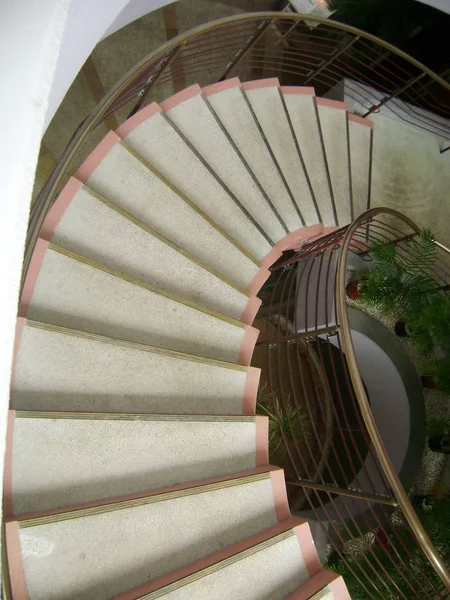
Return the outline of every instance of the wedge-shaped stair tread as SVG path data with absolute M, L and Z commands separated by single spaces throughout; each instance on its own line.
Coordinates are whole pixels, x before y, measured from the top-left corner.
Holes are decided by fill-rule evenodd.
M 248 211 L 273 243 L 275 243 L 286 235 L 286 231 L 275 215 L 255 179 L 215 117 L 201 93 L 201 87 L 194 86 L 198 93 L 185 100 L 178 103 L 176 96 L 166 101 L 161 104 L 170 120 L 184 135 L 231 192 Z
M 247 97 L 268 142 L 295 199 L 305 225 L 314 225 L 318 223 L 319 219 L 312 195 L 308 178 L 302 163 L 301 155 L 297 146 L 280 93 L 280 89 L 276 78 L 254 82 L 244 83 L 243 86 Z
M 352 208 L 349 153 L 348 132 L 348 125 L 346 107 L 344 103 L 318 98 L 317 103 L 321 129 L 333 193 L 334 203 L 336 210 L 339 227 L 351 223 Z
M 331 187 L 323 144 L 315 97 L 312 88 L 281 86 L 284 101 L 292 126 L 294 134 L 297 140 L 315 197 L 321 221 L 325 227 L 337 225 Z
M 349 124 L 350 156 L 352 180 L 352 194 L 355 218 L 370 208 L 371 169 L 372 160 L 373 126 L 372 122 L 352 114 L 348 114 Z
M 104 600 L 155 579 L 275 525 L 278 521 L 275 504 L 274 489 L 270 472 L 182 490 L 128 500 L 118 503 L 42 516 L 19 521 L 19 532 L 25 576 L 31 600 Z
M 285 600 L 351 600 L 351 598 L 344 581 L 342 577 L 333 572 L 322 569 L 290 595 L 285 598 Z
M 194 203 L 208 215 L 243 247 L 259 260 L 270 251 L 271 245 L 245 214 L 231 196 L 165 117 L 161 114 L 159 106 L 153 104 L 138 112 L 117 131 L 124 139 L 127 145 L 133 148 L 156 168 Z
M 202 414 L 241 414 L 245 406 L 253 404 L 259 376 L 258 369 L 203 358 L 135 343 L 26 320 L 24 325 L 16 365 L 12 403 L 13 408 L 23 410 L 44 410 L 149 413 Z
M 104 196 L 148 225 L 169 239 L 241 286 L 246 287 L 256 274 L 259 267 L 246 256 L 228 239 L 196 210 L 194 205 L 190 204 L 188 199 L 179 194 L 177 190 L 137 154 L 126 147 L 120 141 L 111 147 L 101 162 L 90 175 L 86 182 L 89 187 Z M 112 131 L 102 143 L 109 147 L 108 142 L 120 140 Z
M 194 598 L 198 600 L 221 600 L 225 598 L 248 600 L 282 600 L 291 592 L 309 579 L 310 571 L 319 567 L 318 559 L 310 561 L 314 554 L 308 551 L 312 541 L 308 524 L 298 519 L 289 519 L 237 544 L 170 574 L 166 577 L 119 596 L 116 600 L 186 600 Z
M 182 249 L 176 248 L 157 236 L 153 231 L 127 213 L 123 213 L 120 209 L 106 199 L 89 191 L 86 187 L 82 187 L 77 192 L 58 224 L 51 238 L 52 242 L 131 275 L 170 292 L 239 320 L 247 306 L 251 294 L 216 275 Z M 56 204 L 54 210 L 59 209 Z
M 140 343 L 226 361 L 244 364 L 249 364 L 252 349 L 257 333 L 253 328 L 184 300 L 127 275 L 55 245 L 50 245 L 45 254 L 27 313 L 28 318 L 93 333 L 125 339 Z
M 204 89 L 207 100 L 266 192 L 276 210 L 290 231 L 300 228 L 303 224 L 299 215 L 297 206 L 285 179 L 257 121 L 242 89 L 238 77 L 218 84 L 214 84 Z
M 12 464 L 12 482 L 13 506 L 15 514 L 39 510 L 43 510 L 135 493 L 199 479 L 223 476 L 254 468 L 267 462 L 266 417 L 193 416 L 91 413 L 39 413 L 17 412 L 14 428 Z

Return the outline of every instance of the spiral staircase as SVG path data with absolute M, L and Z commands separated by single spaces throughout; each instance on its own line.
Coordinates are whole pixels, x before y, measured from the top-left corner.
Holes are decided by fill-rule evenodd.
M 204 88 L 194 85 L 159 103 L 150 104 L 104 138 L 63 189 L 46 218 L 26 278 L 19 311 L 5 482 L 6 549 L 13 600 L 87 599 L 265 599 L 350 598 L 341 577 L 322 569 L 307 523 L 289 513 L 283 471 L 268 464 L 268 419 L 255 415 L 259 370 L 249 365 L 259 332 L 251 326 L 261 302 L 257 295 L 281 253 L 345 225 L 369 207 L 373 123 L 349 113 L 344 104 L 316 97 L 312 87 L 282 87 L 276 78 L 241 83 L 236 77 Z

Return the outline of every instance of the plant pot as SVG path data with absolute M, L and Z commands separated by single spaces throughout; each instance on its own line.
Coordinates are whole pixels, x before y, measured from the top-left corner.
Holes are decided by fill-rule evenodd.
M 346 294 L 349 299 L 354 300 L 358 300 L 360 297 L 359 286 L 358 282 L 349 282 L 346 286 Z
M 421 382 L 423 387 L 427 389 L 436 389 L 436 383 L 433 377 L 429 375 L 422 375 L 421 378 Z
M 399 321 L 395 323 L 394 330 L 396 335 L 400 337 L 409 337 L 409 335 L 407 330 L 407 326 L 406 322 L 402 321 Z
M 435 435 L 428 439 L 428 446 L 431 451 L 438 453 L 446 454 L 450 454 L 450 434 L 438 434 L 440 435 Z

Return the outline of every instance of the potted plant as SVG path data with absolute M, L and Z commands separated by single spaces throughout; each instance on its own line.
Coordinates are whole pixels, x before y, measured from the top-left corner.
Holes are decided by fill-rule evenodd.
M 446 357 L 440 360 L 436 360 L 426 363 L 424 369 L 421 379 L 423 385 L 429 389 L 436 389 L 450 396 L 450 359 Z

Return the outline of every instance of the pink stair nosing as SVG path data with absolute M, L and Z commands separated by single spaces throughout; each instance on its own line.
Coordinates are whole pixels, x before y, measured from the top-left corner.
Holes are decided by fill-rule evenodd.
M 110 131 L 95 148 L 87 158 L 75 174 L 75 177 L 85 184 L 92 174 L 94 170 L 98 167 L 114 145 L 118 143 L 121 139 L 114 131 Z
M 247 371 L 244 394 L 243 398 L 242 411 L 242 415 L 254 415 L 255 413 L 258 387 L 259 383 L 261 370 L 259 368 L 248 366 Z M 256 338 L 255 341 L 256 344 Z
M 270 271 L 265 268 L 260 268 L 252 280 L 247 287 L 247 291 L 256 296 L 264 284 L 270 276 Z
M 202 88 L 197 84 L 193 84 L 193 85 L 177 93 L 163 101 L 159 103 L 160 106 L 166 113 L 180 104 L 202 93 Z
M 244 337 L 238 358 L 238 364 L 240 365 L 249 366 L 250 364 L 256 342 L 260 333 L 259 330 L 251 326 L 246 326 L 245 331 Z
M 50 241 L 62 217 L 77 193 L 83 187 L 83 182 L 75 177 L 71 177 L 59 195 L 46 216 L 39 236 L 45 240 Z
M 249 299 L 247 304 L 240 318 L 241 322 L 247 325 L 252 325 L 258 311 L 262 303 L 261 299 L 254 295 L 252 295 Z
M 245 91 L 269 87 L 278 87 L 280 86 L 278 78 L 267 78 L 265 79 L 255 80 L 242 83 L 242 87 Z
M 229 79 L 219 82 L 203 87 L 203 92 L 206 97 L 210 96 L 216 93 L 220 92 L 239 87 L 241 84 L 240 80 L 237 76 L 233 78 Z
M 115 130 L 115 132 L 119 137 L 123 139 L 127 136 L 137 127 L 149 119 L 156 114 L 159 114 L 163 109 L 155 102 L 154 102 L 139 110 L 136 114 L 131 117 Z
M 19 317 L 26 317 L 33 293 L 44 259 L 45 254 L 47 250 L 49 242 L 45 239 L 39 238 L 36 243 L 26 276 L 21 296 L 18 313 Z
M 348 113 L 348 118 L 349 120 L 364 126 L 366 126 L 372 129 L 374 128 L 374 122 L 368 119 L 352 113 Z
M 319 105 L 344 110 L 348 110 L 348 104 L 344 102 L 333 100 L 326 98 L 321 97 L 317 97 L 315 102 Z
M 20 540 L 19 527 L 17 522 L 5 522 L 5 538 L 4 542 L 7 548 L 9 579 L 11 587 L 11 593 L 13 600 L 29 600 L 29 596 L 27 587 L 23 562 L 23 558 Z
M 304 226 L 290 233 L 276 243 L 274 247 L 269 252 L 260 262 L 260 267 L 266 269 L 273 265 L 281 256 L 283 252 L 289 249 L 296 249 L 301 243 L 313 238 L 316 239 L 320 238 L 324 233 L 324 228 L 322 224 L 318 224 L 311 226 Z
M 290 95 L 294 94 L 301 95 L 306 95 L 315 96 L 315 91 L 314 87 L 300 86 L 281 86 L 281 92 L 285 95 Z

